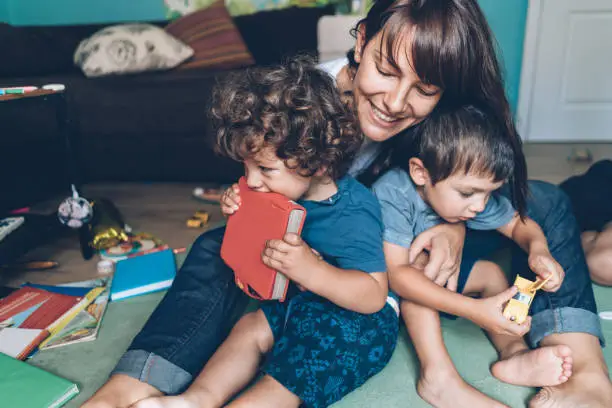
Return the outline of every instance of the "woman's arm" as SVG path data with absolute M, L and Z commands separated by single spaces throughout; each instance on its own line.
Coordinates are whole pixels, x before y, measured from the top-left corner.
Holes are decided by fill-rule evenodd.
M 462 255 L 466 229 L 463 223 L 455 224 L 441 224 L 433 227 L 419 234 L 414 240 L 409 251 L 409 255 L 408 264 L 412 264 L 418 255 L 425 250 L 429 250 L 429 262 L 424 269 L 425 276 L 440 286 L 446 285 L 447 289 L 456 291 L 457 287 L 458 276 Z

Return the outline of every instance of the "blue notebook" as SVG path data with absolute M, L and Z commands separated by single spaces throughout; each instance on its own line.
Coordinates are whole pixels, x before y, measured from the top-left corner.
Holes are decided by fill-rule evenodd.
M 51 292 L 80 297 L 85 296 L 93 288 L 89 287 L 68 287 L 52 285 L 36 284 L 27 282 L 21 285 L 22 287 L 24 286 L 36 288 L 44 290 Z
M 174 254 L 172 249 L 166 249 L 161 251 L 140 255 L 122 260 L 117 263 L 111 286 L 110 295 L 111 302 L 135 296 L 163 290 L 170 287 L 176 274 L 176 267 Z

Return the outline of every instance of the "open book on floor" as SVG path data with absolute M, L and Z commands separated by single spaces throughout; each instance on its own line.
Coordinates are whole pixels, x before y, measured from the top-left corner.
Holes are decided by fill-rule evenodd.
M 25 286 L 13 292 L 8 296 L 0 300 L 0 352 L 21 359 L 27 358 L 43 340 L 67 323 L 78 309 L 84 307 L 91 297 L 85 296 L 74 296 L 51 292 L 30 286 Z
M 286 233 L 290 232 L 300 234 L 306 217 L 306 210 L 298 204 L 279 194 L 256 192 L 249 188 L 243 176 L 239 181 L 241 204 L 240 209 L 228 218 L 226 229 L 221 250 L 221 256 L 226 263 L 234 272 L 237 285 L 246 293 L 253 298 L 264 300 L 277 300 L 284 301 L 289 283 L 288 279 L 284 275 L 265 265 L 261 258 L 267 240 L 274 239 L 282 239 Z

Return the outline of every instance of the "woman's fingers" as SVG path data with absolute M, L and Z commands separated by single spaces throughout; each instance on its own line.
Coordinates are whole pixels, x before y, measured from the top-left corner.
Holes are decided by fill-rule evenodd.
M 459 273 L 453 273 L 448 279 L 447 281 L 446 288 L 451 291 L 456 292 L 457 292 L 458 285 L 458 281 Z
M 426 230 L 417 236 L 413 241 L 409 249 L 409 262 L 412 263 L 416 260 L 417 256 L 424 251 L 428 251 L 431 247 L 431 241 L 432 237 L 429 231 L 431 230 Z

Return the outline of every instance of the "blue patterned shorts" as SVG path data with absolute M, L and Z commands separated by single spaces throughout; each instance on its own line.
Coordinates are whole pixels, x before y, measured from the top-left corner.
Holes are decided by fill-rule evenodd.
M 344 309 L 319 296 L 309 292 L 301 292 L 284 303 L 276 302 L 264 302 L 261 308 L 267 319 L 274 336 L 274 346 L 267 356 L 262 369 L 264 373 L 268 374 L 301 399 L 307 407 L 325 407 L 339 400 L 365 382 L 384 368 L 390 359 L 396 345 L 399 325 L 396 311 L 388 304 L 380 311 L 374 314 L 362 314 Z

